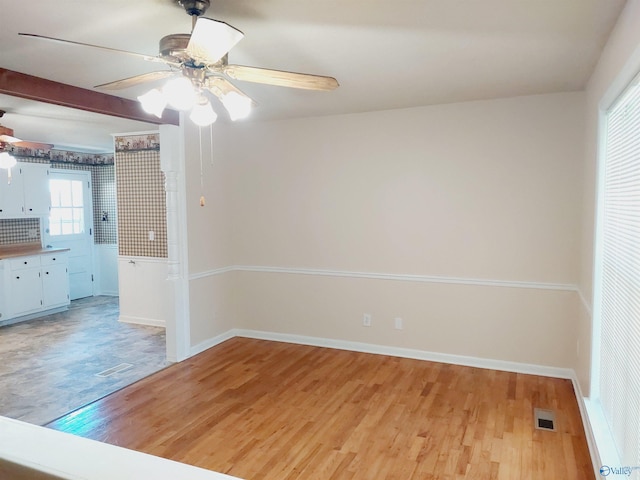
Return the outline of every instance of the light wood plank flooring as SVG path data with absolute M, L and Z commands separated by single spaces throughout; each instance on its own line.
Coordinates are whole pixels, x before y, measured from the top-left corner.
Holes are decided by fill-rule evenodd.
M 590 459 L 571 381 L 323 348 L 241 338 L 234 338 L 182 363 L 177 364 L 48 425 L 53 428 L 248 479 L 453 479 L 594 479 Z M 557 432 L 534 430 L 533 407 L 555 410 Z

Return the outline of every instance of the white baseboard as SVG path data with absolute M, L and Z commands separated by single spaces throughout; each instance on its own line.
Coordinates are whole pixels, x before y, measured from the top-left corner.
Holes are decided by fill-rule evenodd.
M 119 292 L 116 290 L 114 291 L 109 290 L 105 291 L 101 291 L 95 294 L 94 296 L 108 296 L 115 297 L 119 296 Z
M 163 320 L 149 318 L 129 316 L 119 315 L 119 322 L 125 323 L 142 325 L 149 326 L 160 327 L 165 328 L 166 326 L 165 321 Z
M 385 355 L 429 361 L 474 367 L 559 378 L 572 379 L 576 376 L 572 369 L 545 366 L 467 356 L 448 354 L 389 346 L 307 336 L 240 329 L 235 329 L 228 332 L 235 336 L 284 342 L 315 346 L 333 348 L 344 350 Z
M 583 425 L 594 472 L 596 478 L 598 478 L 600 474 L 600 467 L 603 465 L 593 429 L 592 426 L 585 401 L 585 398 L 582 391 L 577 377 L 574 372 L 573 377 L 571 378 Z
M 215 337 L 209 339 L 196 345 L 191 347 L 190 352 L 191 356 L 193 356 L 203 352 L 219 344 L 236 336 L 241 336 L 236 334 L 236 330 L 233 329 L 226 332 Z

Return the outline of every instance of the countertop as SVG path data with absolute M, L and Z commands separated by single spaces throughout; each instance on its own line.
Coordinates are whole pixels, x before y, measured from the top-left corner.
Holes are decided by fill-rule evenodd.
M 15 244 L 0 246 L 0 260 L 17 257 L 36 255 L 69 251 L 69 248 L 44 248 L 38 243 L 33 243 L 29 244 Z

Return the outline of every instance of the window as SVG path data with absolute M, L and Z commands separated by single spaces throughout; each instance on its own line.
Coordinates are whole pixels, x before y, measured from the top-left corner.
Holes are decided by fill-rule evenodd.
M 84 221 L 83 190 L 82 181 L 76 180 L 50 179 L 51 204 L 51 208 L 49 220 L 49 234 L 54 236 L 84 233 Z
M 599 356 L 598 388 L 597 395 L 623 465 L 640 466 L 640 88 L 637 77 L 606 114 L 606 135 L 603 162 L 601 166 L 598 236 L 598 252 L 596 269 L 599 273 L 595 286 L 597 302 L 596 307 L 597 319 L 600 324 L 600 351 L 593 354 Z M 634 471 L 631 478 L 640 478 L 640 472 Z

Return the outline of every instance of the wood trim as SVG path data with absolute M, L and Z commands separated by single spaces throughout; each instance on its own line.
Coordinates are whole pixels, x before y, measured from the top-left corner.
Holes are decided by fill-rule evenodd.
M 164 124 L 179 125 L 179 115 L 176 111 L 165 109 L 162 118 L 147 114 L 142 110 L 138 102 L 131 100 L 69 85 L 5 69 L 0 67 L 0 93 L 27 99 L 123 118 L 156 124 Z

